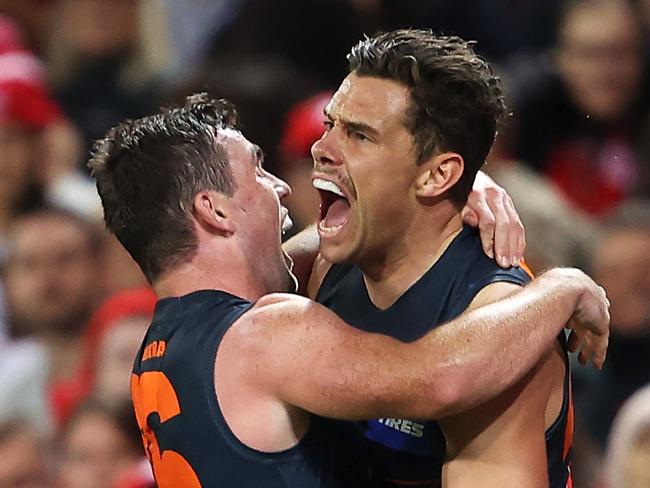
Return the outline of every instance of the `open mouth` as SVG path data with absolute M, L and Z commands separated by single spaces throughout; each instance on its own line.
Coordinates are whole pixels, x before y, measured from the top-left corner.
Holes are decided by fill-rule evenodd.
M 318 227 L 322 233 L 331 234 L 335 234 L 345 226 L 349 219 L 351 211 L 351 206 L 349 201 L 340 187 L 333 182 L 319 178 L 314 178 L 312 184 L 319 192 L 321 199 L 319 221 Z
M 283 235 L 292 228 L 293 222 L 286 207 L 282 206 L 280 210 L 280 218 L 281 232 Z

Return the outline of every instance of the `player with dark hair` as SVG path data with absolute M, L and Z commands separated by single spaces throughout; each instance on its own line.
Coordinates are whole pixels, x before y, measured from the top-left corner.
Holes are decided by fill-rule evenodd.
M 333 419 L 355 420 L 386 416 L 413 418 L 441 417 L 479 405 L 519 380 L 540 358 L 572 315 L 577 321 L 576 332 L 599 367 L 604 359 L 608 332 L 607 302 L 603 290 L 578 270 L 555 270 L 547 273 L 509 299 L 478 309 L 408 345 L 382 334 L 368 334 L 349 326 L 326 308 L 305 298 L 282 293 L 296 288 L 289 257 L 282 251 L 280 234 L 289 217 L 279 201 L 291 191 L 285 183 L 263 169 L 261 150 L 240 134 L 233 106 L 201 95 L 190 97 L 184 106 L 117 126 L 99 143 L 89 165 L 98 185 L 107 225 L 143 269 L 159 297 L 154 318 L 136 358 L 131 383 L 133 404 L 158 487 L 236 486 L 241 487 L 357 487 L 366 485 L 367 472 L 354 424 Z M 517 359 L 507 350 L 508 345 L 521 351 Z
M 531 279 L 518 260 L 500 262 L 504 269 L 483 253 L 478 231 L 463 225 L 462 207 L 495 139 L 497 123 L 506 112 L 501 85 L 488 64 L 474 52 L 472 44 L 456 37 L 436 36 L 427 30 L 401 30 L 363 39 L 349 53 L 350 72 L 325 110 L 325 134 L 313 145 L 313 184 L 321 193 L 320 254 L 314 266 L 309 288 L 310 295 L 357 329 L 386 334 L 407 343 L 418 340 L 438 324 L 447 323 L 466 311 L 504 299 Z M 491 486 L 546 486 L 563 487 L 570 482 L 568 459 L 572 429 L 572 409 L 564 334 L 527 376 L 496 398 L 444 419 L 440 424 L 424 421 L 425 417 L 382 417 L 362 424 L 370 451 L 373 479 L 376 485 L 440 486 L 441 475 L 445 486 L 482 486 L 488 478 Z M 484 341 L 456 349 L 458 360 L 471 349 L 483 349 Z M 509 197 L 496 202 L 514 216 Z M 306 238 L 299 236 L 290 245 L 297 250 Z M 519 349 L 511 344 L 508 348 L 515 357 Z

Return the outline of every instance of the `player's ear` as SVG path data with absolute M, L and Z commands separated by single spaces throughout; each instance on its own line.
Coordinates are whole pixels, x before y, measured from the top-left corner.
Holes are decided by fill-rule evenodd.
M 199 224 L 208 231 L 214 233 L 219 233 L 225 235 L 230 235 L 234 233 L 235 229 L 235 225 L 231 213 L 230 198 L 221 193 L 213 191 L 201 191 L 195 195 L 193 206 L 193 213 Z
M 434 156 L 428 161 L 421 165 L 421 170 L 416 179 L 416 195 L 421 198 L 433 198 L 441 196 L 457 183 L 462 175 L 464 167 L 464 160 L 460 154 L 452 152 L 445 152 Z

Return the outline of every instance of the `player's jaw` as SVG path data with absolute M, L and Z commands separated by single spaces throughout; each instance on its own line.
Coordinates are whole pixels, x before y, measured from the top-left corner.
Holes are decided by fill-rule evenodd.
M 290 217 L 288 209 L 281 204 L 279 207 L 280 231 L 280 248 L 284 263 L 284 272 L 283 270 L 284 279 L 283 280 L 284 284 L 281 291 L 288 292 L 296 292 L 298 289 L 298 282 L 296 277 L 293 273 L 293 269 L 294 263 L 292 259 L 281 247 L 282 235 L 289 230 L 290 230 L 293 225 L 292 219 Z

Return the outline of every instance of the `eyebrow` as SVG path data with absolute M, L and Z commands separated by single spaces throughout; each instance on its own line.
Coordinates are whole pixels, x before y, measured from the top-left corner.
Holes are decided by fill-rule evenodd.
M 349 131 L 356 131 L 365 133 L 373 137 L 378 137 L 380 134 L 378 130 L 370 125 L 365 123 L 339 117 L 338 119 L 341 124 Z M 329 120 L 333 120 L 333 118 L 326 108 L 323 111 L 324 116 Z

